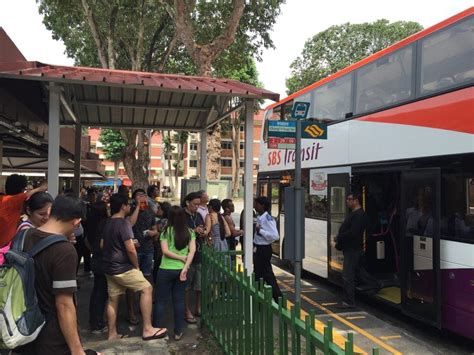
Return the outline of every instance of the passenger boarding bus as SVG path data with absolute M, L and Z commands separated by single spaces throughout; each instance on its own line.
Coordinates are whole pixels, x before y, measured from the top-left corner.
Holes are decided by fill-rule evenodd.
M 353 189 L 363 193 L 363 206 L 370 219 L 370 226 L 364 242 L 366 268 L 384 285 L 375 298 L 400 308 L 404 313 L 420 320 L 474 339 L 474 7 L 368 57 L 266 108 L 265 121 L 291 119 L 291 110 L 294 102 L 310 103 L 308 118 L 328 125 L 327 140 L 302 140 L 302 178 L 305 191 L 305 254 L 303 269 L 336 283 L 341 283 L 343 256 L 334 246 L 334 239 L 347 213 L 346 194 Z M 269 149 L 267 133 L 264 129 L 260 152 L 257 192 L 271 199 L 272 215 L 277 218 L 281 235 L 280 243 L 274 244 L 274 253 L 281 258 L 284 235 L 285 208 L 284 188 L 293 183 L 295 154 L 294 150 Z

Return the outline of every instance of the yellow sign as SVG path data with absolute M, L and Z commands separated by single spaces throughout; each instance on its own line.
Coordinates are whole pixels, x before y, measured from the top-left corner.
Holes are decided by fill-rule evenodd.
M 302 138 L 312 138 L 327 139 L 327 126 L 325 125 L 313 123 L 308 122 L 304 124 L 303 134 Z

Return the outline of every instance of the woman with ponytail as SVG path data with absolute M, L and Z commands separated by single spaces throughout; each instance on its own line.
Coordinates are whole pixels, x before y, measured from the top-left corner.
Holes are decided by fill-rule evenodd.
M 186 221 L 186 212 L 181 208 L 177 206 L 172 206 L 169 212 L 168 223 L 160 237 L 160 243 L 163 254 L 157 276 L 157 289 L 155 295 L 155 306 L 153 312 L 153 325 L 159 325 L 164 328 L 164 317 L 168 301 L 172 296 L 174 312 L 174 335 L 175 340 L 181 340 L 183 333 L 185 307 L 184 300 L 187 274 L 196 250 L 195 235 L 194 231 L 188 228 Z

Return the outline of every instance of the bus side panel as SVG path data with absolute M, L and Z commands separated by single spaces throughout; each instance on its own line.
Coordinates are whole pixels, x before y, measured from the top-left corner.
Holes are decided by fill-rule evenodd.
M 465 336 L 474 340 L 474 244 L 463 243 L 445 240 L 441 240 L 441 268 L 442 290 L 442 326 L 447 329 Z
M 305 220 L 305 257 L 303 261 L 303 268 L 308 271 L 324 278 L 328 278 L 327 246 L 327 221 L 307 218 Z

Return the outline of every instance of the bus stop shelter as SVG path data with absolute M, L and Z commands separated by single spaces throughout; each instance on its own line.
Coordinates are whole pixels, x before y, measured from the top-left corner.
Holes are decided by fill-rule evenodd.
M 93 127 L 123 129 L 149 129 L 200 132 L 201 138 L 201 157 L 207 157 L 207 131 L 230 115 L 241 110 L 245 110 L 245 162 L 244 171 L 245 193 L 244 207 L 245 211 L 245 265 L 248 270 L 252 271 L 253 197 L 253 122 L 255 100 L 262 99 L 279 100 L 278 94 L 233 80 L 117 70 L 50 65 L 32 61 L 0 62 L 0 88 L 6 94 L 26 103 L 27 107 L 37 107 L 37 116 L 47 124 L 48 157 L 47 164 L 48 190 L 54 196 L 58 193 L 60 164 L 60 126 L 76 126 L 76 153 L 80 151 L 81 127 Z M 203 158 L 200 165 L 200 181 L 202 190 L 206 188 L 206 162 Z M 79 188 L 80 164 L 80 154 L 75 154 L 75 188 Z M 14 127 L 16 122 L 6 122 Z M 2 149 L 0 142 L 0 158 Z

